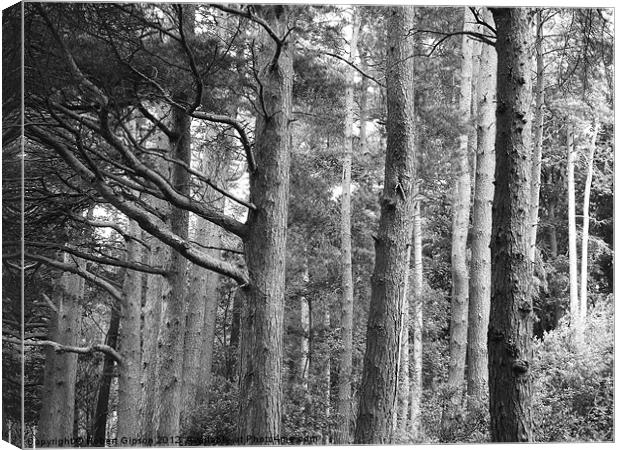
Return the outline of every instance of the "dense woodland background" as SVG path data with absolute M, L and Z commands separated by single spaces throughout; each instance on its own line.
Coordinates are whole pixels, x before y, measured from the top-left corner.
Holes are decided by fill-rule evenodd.
M 284 437 L 312 443 L 372 442 L 613 441 L 613 78 L 613 11 L 602 9 L 497 9 L 452 7 L 288 6 L 182 4 L 26 3 L 3 11 L 3 439 L 19 445 L 21 439 L 77 439 L 100 446 L 107 437 L 125 445 L 227 443 Z M 24 86 L 21 82 L 21 21 L 25 30 Z

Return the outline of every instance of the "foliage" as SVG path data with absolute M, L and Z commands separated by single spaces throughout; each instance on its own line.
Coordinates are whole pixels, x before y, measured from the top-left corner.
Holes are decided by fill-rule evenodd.
M 564 319 L 557 328 L 545 334 L 542 339 L 537 339 L 535 345 L 535 355 L 532 371 L 534 379 L 534 423 L 538 425 L 537 440 L 545 442 L 564 441 L 608 441 L 613 439 L 613 414 L 614 410 L 613 391 L 613 373 L 614 351 L 613 344 L 614 318 L 613 296 L 599 300 L 588 316 L 586 330 L 585 345 L 584 349 L 574 349 L 571 339 L 571 331 Z

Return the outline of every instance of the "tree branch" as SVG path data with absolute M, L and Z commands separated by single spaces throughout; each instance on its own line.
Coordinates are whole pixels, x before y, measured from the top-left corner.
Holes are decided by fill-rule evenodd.
M 28 340 L 22 341 L 18 339 L 10 338 L 2 336 L 3 341 L 18 345 L 31 346 L 44 346 L 52 347 L 55 352 L 60 353 L 65 353 L 90 354 L 96 352 L 101 352 L 111 357 L 119 364 L 123 364 L 123 357 L 113 348 L 104 344 L 96 344 L 86 347 L 80 347 L 64 345 L 50 340 Z

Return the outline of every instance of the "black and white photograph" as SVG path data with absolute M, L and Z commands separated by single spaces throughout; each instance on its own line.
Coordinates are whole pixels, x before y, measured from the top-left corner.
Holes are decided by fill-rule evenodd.
M 613 7 L 293 3 L 25 2 L 3 4 L 2 30 L 2 439 L 15 448 L 294 446 L 614 442 L 614 175 L 615 11 Z

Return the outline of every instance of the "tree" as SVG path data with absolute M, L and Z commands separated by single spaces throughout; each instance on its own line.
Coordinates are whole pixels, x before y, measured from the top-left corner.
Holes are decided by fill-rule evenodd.
M 596 144 L 599 132 L 599 122 L 595 116 L 590 139 L 588 144 L 587 165 L 587 173 L 585 182 L 583 204 L 583 217 L 582 240 L 581 263 L 581 270 L 579 307 L 580 323 L 585 324 L 587 315 L 588 295 L 588 247 L 590 219 L 590 197 L 593 173 L 594 157 L 596 149 Z
M 468 140 L 470 129 L 472 78 L 472 54 L 473 48 L 471 38 L 465 34 L 462 36 L 459 98 L 458 105 L 460 118 L 458 144 L 453 156 L 452 167 L 454 182 L 451 259 L 452 263 L 452 288 L 450 330 L 450 363 L 448 377 L 449 394 L 442 418 L 442 430 L 447 431 L 453 424 L 457 410 L 462 400 L 462 386 L 464 379 L 467 342 L 467 329 L 469 290 L 467 259 L 467 239 L 469 224 L 471 189 L 471 182 L 468 149 Z M 464 7 L 463 32 L 471 31 L 472 14 L 468 7 Z
M 387 142 L 384 185 L 380 202 L 381 210 L 378 234 L 375 240 L 375 266 L 371 281 L 372 289 L 367 330 L 367 341 L 360 393 L 359 411 L 355 435 L 355 443 L 387 443 L 391 441 L 391 433 L 397 389 L 403 324 L 402 319 L 403 303 L 407 297 L 405 291 L 410 251 L 414 197 L 414 159 L 415 155 L 414 138 L 413 73 L 414 67 L 413 46 L 408 34 L 412 27 L 414 15 L 414 7 L 391 7 L 388 13 L 388 46 L 386 79 L 387 93 Z
M 337 444 L 350 444 L 350 425 L 352 361 L 353 343 L 352 339 L 353 325 L 353 282 L 351 254 L 351 169 L 353 153 L 354 90 L 354 80 L 355 74 L 352 68 L 348 68 L 345 94 L 345 111 L 343 169 L 341 203 L 341 247 L 342 269 L 342 314 L 341 318 L 342 350 L 340 357 L 340 369 L 338 379 L 338 412 L 341 423 L 341 428 L 338 434 Z M 360 17 L 354 6 L 352 19 L 349 57 L 350 63 L 355 63 L 357 55 L 357 43 L 360 25 Z
M 254 149 L 257 167 L 250 167 L 250 201 L 257 207 L 249 212 L 247 234 L 244 238 L 244 251 L 251 282 L 244 287 L 246 300 L 242 314 L 240 389 L 239 436 L 244 439 L 249 436 L 259 439 L 271 439 L 280 436 L 281 408 L 281 378 L 285 260 L 290 148 L 289 122 L 291 115 L 292 87 L 293 73 L 291 44 L 283 38 L 273 38 L 267 31 L 271 30 L 282 37 L 287 33 L 288 6 L 269 6 L 260 8 L 268 27 L 261 34 L 262 51 L 259 60 L 259 78 L 262 88 L 261 99 L 262 111 L 257 118 Z
M 495 104 L 497 55 L 495 49 L 489 45 L 483 45 L 482 50 L 477 94 L 478 114 L 476 119 L 477 133 L 477 143 L 475 168 L 475 181 L 472 220 L 469 298 L 467 393 L 481 403 L 485 399 L 488 377 L 487 334 L 489 318 L 491 283 L 491 258 L 490 249 L 492 222 L 491 218 L 494 187 L 495 155 Z M 484 16 L 484 20 L 492 25 L 492 16 L 488 11 Z
M 579 302 L 577 246 L 576 213 L 575 190 L 575 164 L 577 156 L 577 151 L 575 147 L 575 142 L 574 125 L 569 121 L 566 126 L 567 169 L 567 186 L 568 208 L 568 237 L 569 271 L 570 321 L 572 330 L 574 334 L 574 341 L 577 346 L 581 345 L 583 341 L 584 323 L 580 320 L 582 319 Z
M 493 204 L 491 249 L 492 265 L 490 318 L 488 336 L 491 439 L 496 442 L 520 442 L 533 440 L 533 429 L 531 409 L 532 387 L 531 371 L 533 327 L 531 287 L 532 266 L 528 256 L 530 233 L 528 208 L 531 182 L 531 54 L 533 39 L 531 10 L 518 8 L 492 8 L 497 31 L 496 47 L 498 56 L 496 125 L 497 129 L 495 148 L 496 153 L 495 190 Z

